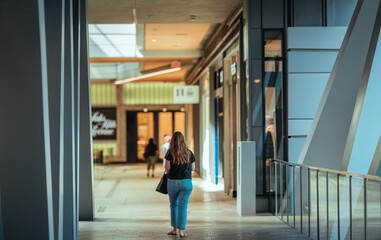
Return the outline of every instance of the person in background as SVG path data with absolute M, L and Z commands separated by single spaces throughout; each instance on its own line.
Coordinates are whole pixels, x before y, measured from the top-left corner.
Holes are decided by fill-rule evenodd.
M 171 136 L 164 135 L 164 143 L 161 147 L 161 155 L 163 158 L 163 165 L 165 168 L 165 157 L 168 150 L 170 146 L 170 144 Z
M 147 162 L 147 177 L 149 177 L 149 171 L 152 167 L 152 177 L 154 177 L 154 174 L 155 166 L 158 156 L 158 146 L 154 143 L 154 139 L 152 138 L 148 140 L 150 141 L 149 142 L 145 149 L 144 156 L 144 157 Z
M 192 173 L 195 169 L 195 158 L 193 153 L 188 148 L 183 134 L 179 132 L 175 132 L 172 137 L 170 144 L 170 147 L 165 157 L 165 166 L 168 176 L 167 188 L 170 202 L 171 222 L 172 229 L 167 235 L 177 235 L 178 230 L 179 237 L 186 237 L 184 231 L 186 226 L 188 201 L 193 189 L 192 178 Z

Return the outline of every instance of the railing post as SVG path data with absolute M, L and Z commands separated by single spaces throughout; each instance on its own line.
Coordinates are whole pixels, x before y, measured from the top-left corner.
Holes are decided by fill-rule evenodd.
M 283 163 L 280 163 L 279 167 L 280 175 L 280 211 L 281 219 L 283 222 Z
M 307 199 L 308 207 L 308 235 L 310 238 L 311 234 L 310 217 L 311 213 L 311 191 L 310 187 L 311 183 L 310 178 L 310 168 L 308 168 L 307 171 L 307 175 L 308 187 L 307 189 L 308 193 L 307 191 L 308 201 Z
M 296 222 L 295 209 L 296 211 L 295 206 L 295 200 L 296 202 L 295 197 L 295 166 L 292 166 L 293 183 L 293 216 L 294 228 L 296 228 Z
M 339 179 L 340 175 L 339 174 L 335 174 L 337 175 L 337 211 L 338 215 L 337 213 L 338 222 L 337 220 L 338 224 L 338 239 L 340 239 L 340 188 L 339 181 L 340 183 Z
M 367 238 L 367 180 L 368 179 L 364 178 L 364 239 L 366 240 Z
M 286 194 L 286 208 L 287 220 L 287 224 L 289 224 L 289 200 L 288 202 L 289 194 L 289 189 L 288 191 L 289 187 L 289 167 L 290 166 L 286 165 L 286 191 L 285 196 Z
M 302 214 L 303 216 L 302 212 L 303 214 L 302 198 L 302 168 L 300 165 L 300 214 L 301 228 L 301 232 L 303 232 L 303 217 Z
M 327 223 L 327 239 L 329 239 L 329 172 L 326 172 L 326 197 L 327 211 L 326 210 L 327 217 L 326 215 Z
M 319 170 L 316 170 L 316 186 L 317 202 L 317 239 L 320 239 L 320 229 L 319 212 Z
M 352 222 L 352 176 L 349 176 L 349 214 L 350 218 L 349 221 L 350 219 L 349 225 L 350 223 L 350 240 L 352 240 L 353 227 Z

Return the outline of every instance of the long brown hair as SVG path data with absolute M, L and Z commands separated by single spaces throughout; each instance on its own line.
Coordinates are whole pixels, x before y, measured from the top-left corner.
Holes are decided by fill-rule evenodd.
M 180 132 L 175 132 L 172 137 L 170 143 L 170 147 L 168 151 L 170 152 L 173 158 L 173 163 L 179 165 L 188 163 L 190 154 L 184 137 L 182 133 Z

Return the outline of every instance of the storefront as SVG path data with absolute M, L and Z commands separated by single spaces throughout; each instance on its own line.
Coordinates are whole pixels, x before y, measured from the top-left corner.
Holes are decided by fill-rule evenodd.
M 176 87 L 187 88 L 183 83 L 131 83 L 119 86 L 109 82 L 100 82 L 98 81 L 91 84 L 92 96 L 92 107 L 94 120 L 96 120 L 97 116 L 96 111 L 103 110 L 113 111 L 113 116 L 109 121 L 113 119 L 116 125 L 112 137 L 93 137 L 93 148 L 94 152 L 102 151 L 105 163 L 112 162 L 125 162 L 132 163 L 141 162 L 143 158 L 144 149 L 151 137 L 160 148 L 164 143 L 164 135 L 171 136 L 174 131 L 179 131 L 184 134 L 191 150 L 194 150 L 193 129 L 193 109 L 190 103 L 195 100 L 189 99 L 182 100 L 178 96 L 174 95 Z M 93 120 L 93 132 L 98 124 L 94 121 Z M 105 132 L 105 129 L 98 129 L 98 132 Z M 198 93 L 196 97 L 198 103 Z

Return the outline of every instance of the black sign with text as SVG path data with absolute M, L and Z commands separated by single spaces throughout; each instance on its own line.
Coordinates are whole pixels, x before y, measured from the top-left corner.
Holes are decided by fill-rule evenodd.
M 116 131 L 117 127 L 116 116 L 116 108 L 92 108 L 92 115 L 91 119 L 92 123 L 92 133 L 93 139 L 99 140 L 110 139 L 116 139 Z

